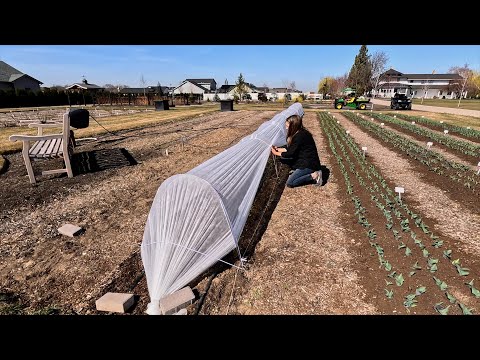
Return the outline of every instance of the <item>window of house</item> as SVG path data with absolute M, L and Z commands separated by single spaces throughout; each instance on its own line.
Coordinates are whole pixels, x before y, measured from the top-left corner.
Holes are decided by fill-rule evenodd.
M 413 80 L 409 80 L 410 83 L 413 83 L 415 81 Z
M 451 90 L 450 92 L 449 90 L 447 93 L 447 96 L 452 94 Z
M 441 89 L 439 92 L 439 96 L 440 96 L 444 93 L 443 92 Z

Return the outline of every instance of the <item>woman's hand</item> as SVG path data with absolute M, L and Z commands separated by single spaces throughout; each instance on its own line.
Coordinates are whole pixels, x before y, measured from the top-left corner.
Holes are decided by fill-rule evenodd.
M 281 153 L 288 151 L 284 148 L 278 147 L 272 145 L 271 151 L 274 155 L 279 156 L 281 156 Z

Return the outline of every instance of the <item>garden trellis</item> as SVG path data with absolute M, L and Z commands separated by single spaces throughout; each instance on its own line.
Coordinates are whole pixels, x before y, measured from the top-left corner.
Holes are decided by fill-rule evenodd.
M 147 310 L 147 314 L 160 314 L 159 300 L 185 286 L 226 255 L 236 249 L 241 260 L 238 242 L 250 210 L 271 152 L 271 145 L 279 146 L 286 143 L 285 120 L 292 115 L 304 116 L 304 111 L 301 103 L 295 103 L 263 124 L 254 132 L 236 144 L 184 174 L 177 174 L 165 180 L 159 188 L 154 199 L 146 224 L 141 249 L 141 256 L 145 271 L 150 299 Z

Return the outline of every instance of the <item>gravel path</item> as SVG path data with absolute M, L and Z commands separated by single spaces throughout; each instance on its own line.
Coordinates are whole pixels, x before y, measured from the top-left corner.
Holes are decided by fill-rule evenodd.
M 285 189 L 265 232 L 256 250 L 256 254 L 260 254 L 269 261 L 254 262 L 246 274 L 245 293 L 236 297 L 237 311 L 243 314 L 373 314 L 378 313 L 374 306 L 365 301 L 365 291 L 360 284 L 360 280 L 353 267 L 355 259 L 350 249 L 356 242 L 350 238 L 342 220 L 343 216 L 337 180 L 331 175 L 328 182 L 324 187 L 308 186 Z M 327 141 L 323 138 L 316 114 L 306 113 L 304 120 L 305 126 L 312 132 L 323 164 L 330 168 L 336 165 L 335 161 L 327 152 Z
M 480 111 L 476 110 L 463 109 L 455 108 L 443 107 L 412 104 L 412 110 L 416 110 L 432 112 L 441 113 L 446 113 L 460 115 L 471 116 L 480 118 Z M 386 106 L 390 106 L 390 101 L 383 100 L 377 99 L 370 99 L 373 104 L 383 105 Z

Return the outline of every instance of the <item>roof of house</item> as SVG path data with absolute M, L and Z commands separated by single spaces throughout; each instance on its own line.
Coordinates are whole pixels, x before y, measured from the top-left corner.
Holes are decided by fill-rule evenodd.
M 286 88 L 282 87 L 284 88 L 272 88 L 270 89 L 270 93 L 287 93 L 298 92 L 300 93 L 301 91 L 294 89 Z
M 456 74 L 405 74 L 403 75 L 409 79 L 443 79 L 460 80 L 464 78 L 460 74 Z
M 382 75 L 393 76 L 402 76 L 405 75 L 400 72 L 392 68 L 390 68 L 390 69 L 383 73 Z
M 186 79 L 178 86 L 173 89 L 175 89 L 179 88 L 187 82 L 189 82 L 197 86 L 203 90 L 207 92 L 210 90 L 208 89 L 203 86 L 199 84 L 194 80 L 192 79 Z
M 147 87 L 143 88 L 126 88 L 120 89 L 119 93 L 130 94 L 143 94 L 144 92 L 147 93 L 152 93 L 156 92 L 156 89 L 151 87 Z M 115 93 L 115 90 L 114 91 Z
M 399 87 L 403 87 L 405 88 L 409 86 L 406 84 L 395 82 L 386 82 L 379 85 L 379 88 L 388 88 Z
M 260 92 L 265 92 L 265 93 L 269 92 L 269 88 L 267 87 L 255 87 L 256 90 Z
M 0 81 L 7 82 L 12 82 L 23 76 L 27 76 L 36 81 L 40 84 L 44 83 L 36 79 L 29 75 L 25 74 L 2 61 L 0 61 Z
M 104 89 L 104 88 L 99 86 L 95 84 L 76 83 L 75 83 L 71 85 L 66 87 L 66 89 L 79 88 L 86 89 Z
M 212 78 L 208 79 L 187 79 L 185 80 L 190 81 L 196 83 L 210 83 L 215 82 L 216 84 L 216 81 Z
M 219 88 L 217 88 L 217 92 L 220 93 L 226 93 L 230 92 L 233 88 L 235 88 L 236 85 L 223 85 Z
M 448 79 L 455 80 L 464 79 L 458 74 L 405 74 L 398 71 L 392 68 L 391 68 L 385 72 L 381 75 L 381 78 L 390 77 L 405 77 L 409 79 L 427 79 L 431 80 L 436 79 Z

